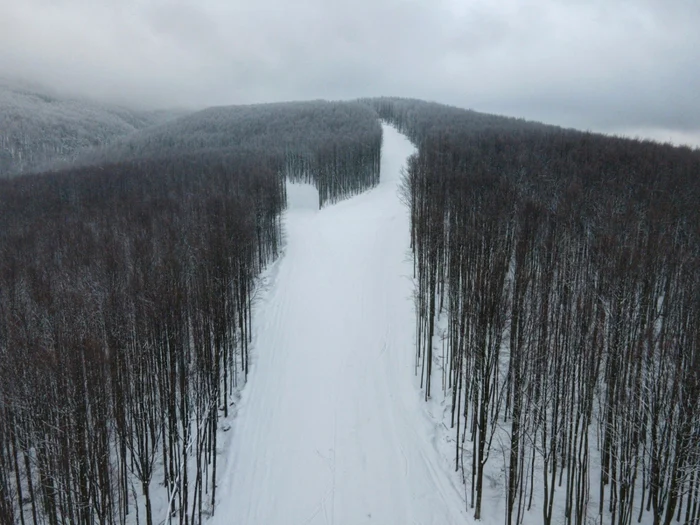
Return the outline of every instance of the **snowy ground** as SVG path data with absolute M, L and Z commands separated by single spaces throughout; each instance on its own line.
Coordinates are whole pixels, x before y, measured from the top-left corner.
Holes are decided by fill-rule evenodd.
M 286 250 L 272 268 L 255 313 L 255 362 L 229 433 L 219 477 L 218 502 L 213 525 L 401 524 L 454 524 L 470 522 L 464 506 L 463 486 L 435 446 L 435 422 L 429 418 L 413 373 L 415 320 L 412 291 L 408 212 L 397 194 L 402 164 L 415 148 L 392 128 L 385 127 L 381 184 L 372 191 L 318 211 L 314 188 L 290 185 L 290 208 L 286 216 Z

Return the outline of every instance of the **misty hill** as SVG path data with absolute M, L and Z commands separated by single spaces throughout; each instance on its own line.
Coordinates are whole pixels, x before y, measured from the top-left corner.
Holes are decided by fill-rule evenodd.
M 72 160 L 80 149 L 104 144 L 116 137 L 126 135 L 140 129 L 166 121 L 176 116 L 178 112 L 164 111 L 138 111 L 112 105 L 102 104 L 93 101 L 74 99 L 51 93 L 50 90 L 0 79 L 0 177 L 14 176 L 27 173 L 55 161 Z
M 160 158 L 184 153 L 207 152 L 216 150 L 259 151 L 263 150 L 269 153 L 285 153 L 292 148 L 304 150 L 309 153 L 323 141 L 330 139 L 336 143 L 354 139 L 353 133 L 370 130 L 376 134 L 379 130 L 375 112 L 359 103 L 344 102 L 310 101 L 214 107 L 203 110 L 117 140 L 105 147 L 89 153 L 78 159 L 79 163 L 111 162 L 136 158 Z

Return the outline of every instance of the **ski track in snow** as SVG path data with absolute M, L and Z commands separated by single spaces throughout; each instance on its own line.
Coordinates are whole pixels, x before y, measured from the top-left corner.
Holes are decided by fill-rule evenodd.
M 398 195 L 401 168 L 414 149 L 410 142 L 392 128 L 385 125 L 380 186 L 370 191 L 318 211 L 316 190 L 289 184 L 290 208 L 285 217 L 286 251 L 268 272 L 269 285 L 262 293 L 255 312 L 255 361 L 242 396 L 218 477 L 218 503 L 211 523 L 218 525 L 315 525 L 319 524 L 446 525 L 468 522 L 461 483 L 431 442 L 436 423 L 427 416 L 414 373 L 415 347 L 415 315 L 413 301 L 412 261 L 409 251 L 409 214 Z

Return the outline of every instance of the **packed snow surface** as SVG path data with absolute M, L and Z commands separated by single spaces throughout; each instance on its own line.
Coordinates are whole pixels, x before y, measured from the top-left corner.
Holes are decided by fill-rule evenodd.
M 317 211 L 318 196 L 312 187 L 289 185 L 289 210 L 286 214 L 286 249 L 271 270 L 255 312 L 255 359 L 224 454 L 214 523 L 218 525 L 288 525 L 377 523 L 382 525 L 453 524 L 468 522 L 461 484 L 434 446 L 435 424 L 427 415 L 414 373 L 415 358 L 412 265 L 409 249 L 409 214 L 399 197 L 400 171 L 414 146 L 392 128 L 385 126 L 381 179 L 377 189 Z

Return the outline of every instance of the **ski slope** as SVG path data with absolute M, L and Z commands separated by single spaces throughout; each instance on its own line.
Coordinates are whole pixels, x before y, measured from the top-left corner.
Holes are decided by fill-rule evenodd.
M 446 525 L 469 522 L 464 506 L 462 485 L 432 444 L 435 424 L 426 414 L 414 372 L 414 343 L 415 323 L 408 212 L 397 193 L 402 165 L 415 148 L 400 134 L 385 125 L 381 182 L 374 190 L 318 211 L 315 188 L 289 185 L 290 208 L 286 215 L 286 251 L 271 269 L 255 313 L 255 359 L 248 385 L 244 388 L 219 477 L 218 502 L 212 523 L 219 525 L 308 525 L 317 524 Z

